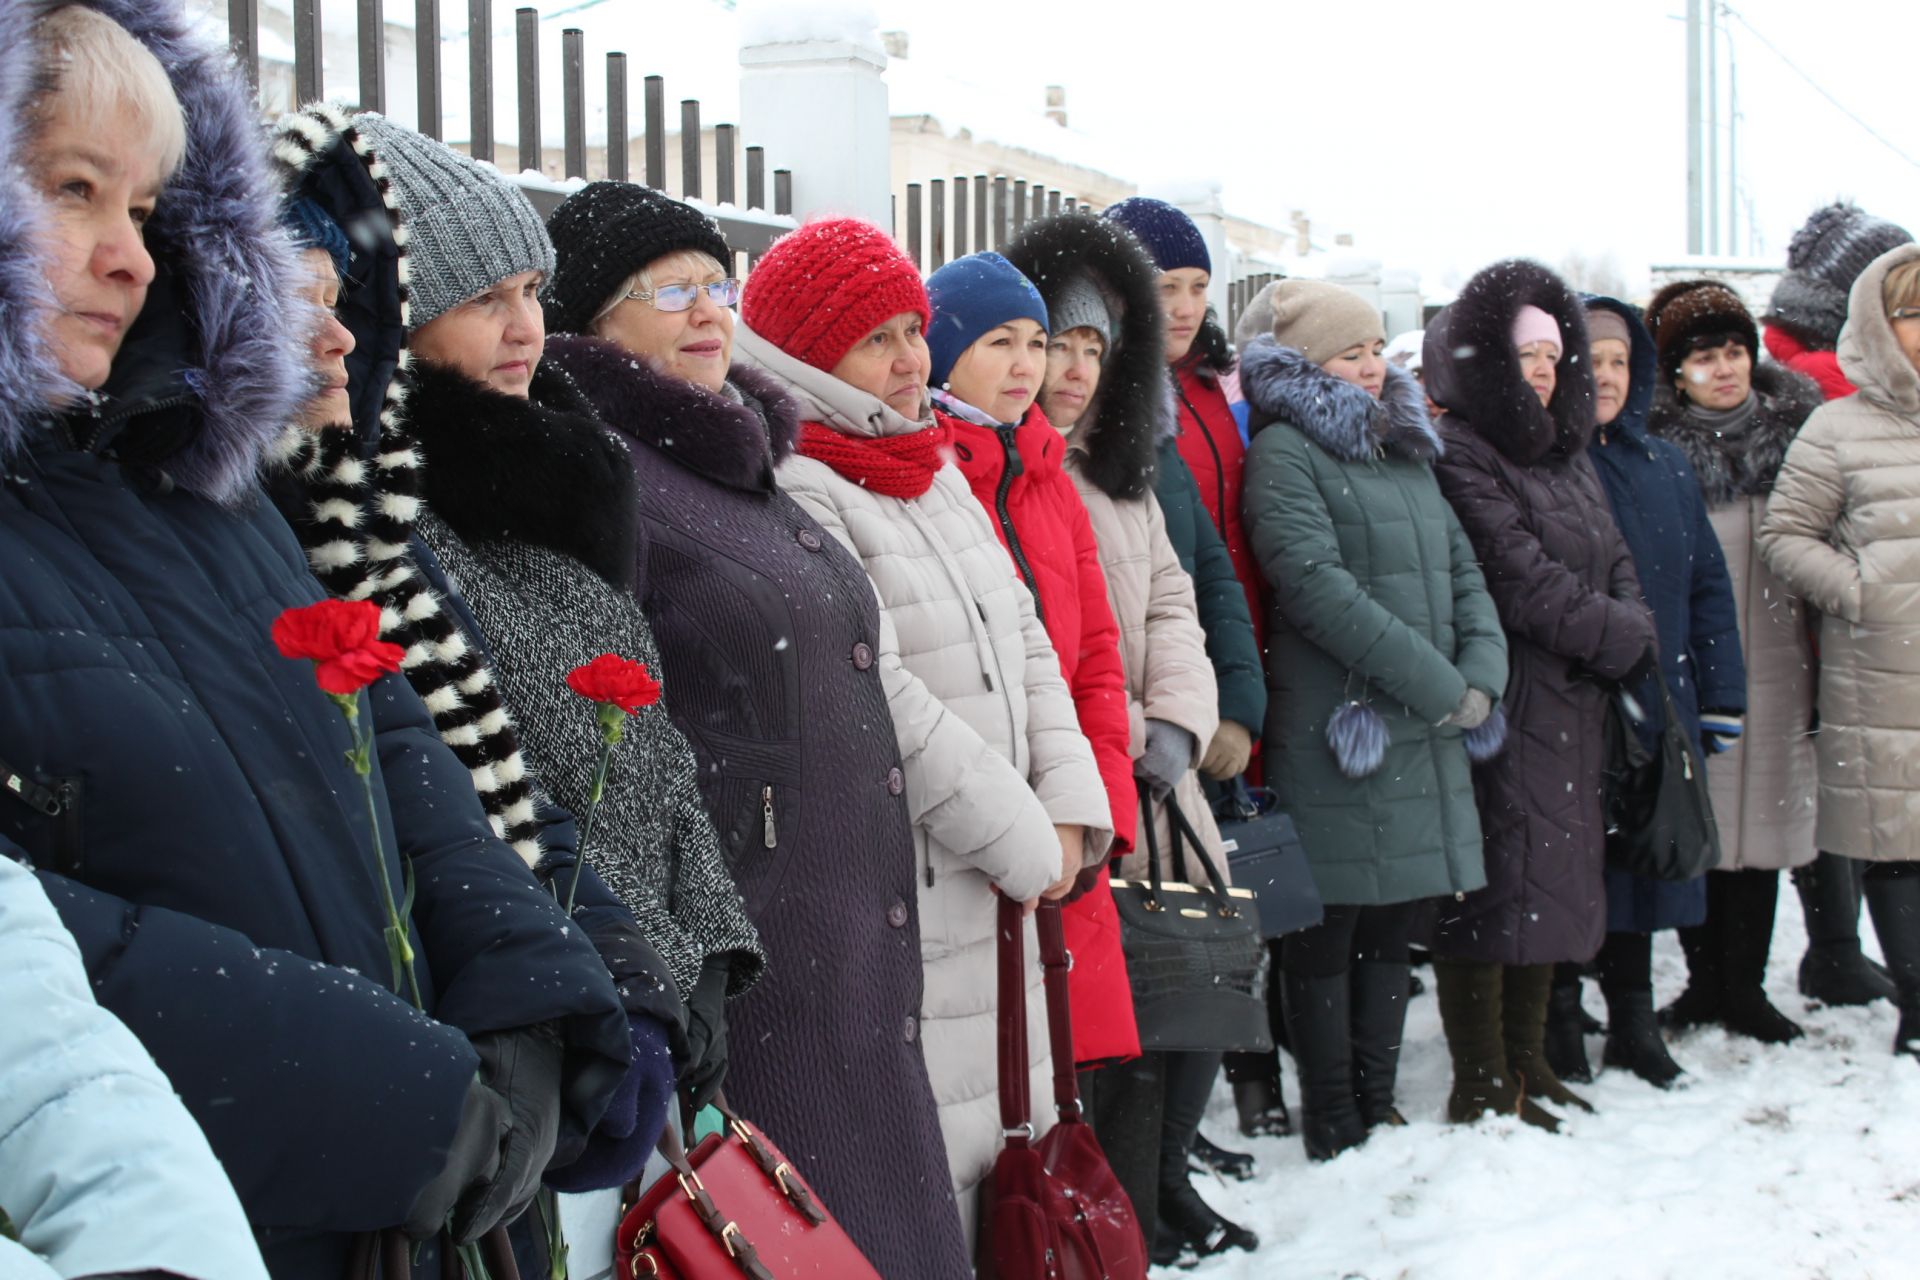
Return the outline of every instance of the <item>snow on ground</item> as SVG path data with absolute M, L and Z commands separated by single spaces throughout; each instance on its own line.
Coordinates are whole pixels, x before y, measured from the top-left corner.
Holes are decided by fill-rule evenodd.
M 1220 1280 L 1407 1280 L 1800 1278 L 1889 1280 L 1920 1275 L 1920 1064 L 1890 1054 L 1896 1015 L 1884 1001 L 1867 1009 L 1812 1009 L 1794 988 L 1794 970 L 1805 947 L 1800 906 L 1784 883 L 1768 989 L 1777 1005 L 1809 1030 L 1800 1044 L 1772 1048 L 1707 1030 L 1672 1038 L 1670 1048 L 1691 1079 L 1665 1094 L 1623 1071 L 1604 1071 L 1592 1086 L 1575 1086 L 1600 1112 L 1572 1117 L 1555 1137 L 1506 1117 L 1457 1128 L 1443 1119 L 1451 1069 L 1431 988 L 1412 1002 L 1398 1100 L 1410 1123 L 1324 1165 L 1309 1166 L 1298 1138 L 1242 1139 L 1223 1083 L 1203 1128 L 1230 1147 L 1252 1150 L 1262 1164 L 1257 1180 L 1239 1185 L 1195 1175 L 1203 1195 L 1222 1212 L 1259 1233 L 1262 1249 L 1209 1260 L 1191 1272 L 1157 1270 L 1154 1276 Z M 1665 1004 L 1684 986 L 1684 961 L 1671 933 L 1656 948 L 1656 997 Z M 1288 1064 L 1288 1105 L 1297 1103 L 1297 1078 Z M 1589 982 L 1586 1004 L 1598 1016 L 1603 1003 Z M 1872 926 L 1863 918 L 1862 934 L 1872 952 Z M 1596 1068 L 1601 1039 L 1588 1040 Z

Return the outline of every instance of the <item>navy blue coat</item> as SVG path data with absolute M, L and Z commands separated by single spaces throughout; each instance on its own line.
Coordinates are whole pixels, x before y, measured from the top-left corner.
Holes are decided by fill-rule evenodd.
M 1745 679 L 1735 605 L 1723 552 L 1712 528 L 1695 473 L 1678 447 L 1647 432 L 1646 421 L 1653 396 L 1657 362 L 1653 341 L 1631 308 L 1615 299 L 1591 297 L 1586 304 L 1624 317 L 1632 335 L 1628 402 L 1614 422 L 1598 429 L 1588 449 L 1635 565 L 1643 596 L 1656 621 L 1661 671 L 1690 733 L 1699 740 L 1701 710 L 1741 714 L 1746 706 Z M 1609 867 L 1606 872 L 1608 930 L 1615 932 L 1648 932 L 1700 924 L 1706 917 L 1705 877 L 1685 882 L 1655 881 Z M 1650 675 L 1633 694 L 1655 716 L 1642 731 L 1650 746 L 1664 723 L 1657 690 Z

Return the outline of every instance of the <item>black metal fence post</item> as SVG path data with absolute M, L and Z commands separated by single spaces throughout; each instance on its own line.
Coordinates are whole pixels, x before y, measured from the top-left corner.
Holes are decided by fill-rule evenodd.
M 957 175 L 953 178 L 953 251 L 956 258 L 967 256 L 969 219 L 968 202 L 969 183 L 965 176 Z
M 469 0 L 469 89 L 471 132 L 469 151 L 474 158 L 491 162 L 494 158 L 492 86 L 492 0 Z
M 745 149 L 746 159 L 746 207 L 750 209 L 765 209 L 765 152 L 762 146 L 749 146 Z
M 924 272 L 926 267 L 922 252 L 922 186 L 917 183 L 908 183 L 907 188 L 907 218 L 906 237 L 908 254 L 916 268 Z
M 538 45 L 539 41 L 539 16 L 536 9 L 522 6 L 516 10 L 517 109 L 519 169 L 543 172 L 541 136 Z
M 384 113 L 386 109 L 385 87 L 385 52 L 383 0 L 358 0 L 357 40 L 358 44 L 359 102 L 361 109 Z
M 259 80 L 258 0 L 227 0 L 230 49 L 244 70 L 249 84 L 257 93 Z
M 929 205 L 928 218 L 930 238 L 931 265 L 935 270 L 946 264 L 946 182 L 941 179 L 932 179 L 929 183 Z
M 723 205 L 735 205 L 737 197 L 736 176 L 737 128 L 732 124 L 720 124 L 715 126 L 716 191 L 715 196 L 716 202 Z
M 563 158 L 562 177 L 585 177 L 587 173 L 585 120 L 584 49 L 584 32 L 577 28 L 564 28 L 562 34 L 563 141 Z
M 628 119 L 627 54 L 620 52 L 607 54 L 607 161 L 608 179 L 627 182 L 629 174 L 628 145 L 629 140 Z
M 698 199 L 702 195 L 701 172 L 701 131 L 699 102 L 693 98 L 681 101 L 681 133 L 682 195 Z
M 294 0 L 293 9 L 294 44 L 295 48 L 294 78 L 295 106 L 319 100 L 325 96 L 324 85 L 320 0 Z
M 666 154 L 664 112 L 664 79 L 656 75 L 648 75 L 644 81 L 644 98 L 645 160 L 644 171 L 645 185 L 658 190 L 665 190 Z
M 418 128 L 424 135 L 439 140 L 442 136 L 442 113 L 439 0 L 415 0 L 415 52 L 417 87 Z

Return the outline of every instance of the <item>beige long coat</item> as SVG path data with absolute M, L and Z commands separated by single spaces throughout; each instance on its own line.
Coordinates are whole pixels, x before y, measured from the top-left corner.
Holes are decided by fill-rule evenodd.
M 1760 553 L 1786 584 L 1824 612 L 1821 629 L 1818 840 L 1822 850 L 1878 861 L 1920 859 L 1920 375 L 1896 342 L 1882 299 L 1883 280 L 1893 265 L 1920 257 L 1920 246 L 1908 245 L 1880 257 L 1858 278 L 1851 293 L 1849 317 L 1837 347 L 1842 370 L 1859 390 L 1814 412 L 1788 453 L 1758 537 Z

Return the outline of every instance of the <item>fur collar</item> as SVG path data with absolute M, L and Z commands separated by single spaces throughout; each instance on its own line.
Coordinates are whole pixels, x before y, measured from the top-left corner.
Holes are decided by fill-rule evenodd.
M 197 405 L 176 445 L 155 461 L 178 486 L 209 499 L 232 504 L 250 493 L 263 453 L 307 391 L 300 342 L 302 306 L 294 299 L 295 263 L 289 239 L 275 224 L 276 186 L 269 176 L 250 97 L 227 50 L 192 32 L 178 4 L 159 0 L 85 0 L 153 52 L 168 74 L 188 125 L 185 161 L 164 192 L 146 232 L 147 247 L 177 284 L 177 293 L 150 293 L 148 311 L 178 303 L 175 314 L 141 317 L 180 347 L 184 360 L 169 371 L 173 386 L 190 394 Z M 41 202 L 20 164 L 25 106 L 35 80 L 30 24 L 61 0 L 0 0 L 0 144 L 7 162 L 0 166 L 0 457 L 21 444 L 28 428 L 72 392 L 37 333 L 37 315 L 49 302 L 31 242 L 42 215 Z M 131 334 L 115 366 L 138 359 Z
M 773 469 L 792 454 L 799 423 L 798 406 L 775 379 L 755 369 L 735 363 L 727 377 L 740 401 L 668 374 L 610 341 L 578 335 L 556 335 L 547 341 L 545 361 L 569 374 L 606 424 L 624 436 L 653 447 L 694 472 L 722 484 L 747 491 L 770 491 L 774 488 Z
M 1737 440 L 1722 439 L 1714 430 L 1689 412 L 1671 383 L 1661 382 L 1655 389 L 1648 424 L 1652 433 L 1675 443 L 1686 456 L 1699 479 L 1704 496 L 1711 507 L 1729 503 L 1741 496 L 1769 493 L 1789 447 L 1808 416 L 1824 402 L 1814 382 L 1775 363 L 1765 362 L 1753 365 L 1753 388 L 1758 401 L 1755 416 Z
M 1375 456 L 1376 449 L 1430 465 L 1443 449 L 1428 416 L 1421 387 L 1406 371 L 1389 365 L 1383 394 L 1377 401 L 1364 390 L 1331 374 L 1265 333 L 1244 347 L 1240 359 L 1241 388 L 1249 406 L 1249 435 L 1276 421 L 1290 423 L 1326 452 L 1347 462 L 1363 462 Z
M 540 363 L 527 399 L 505 395 L 447 368 L 420 359 L 413 362 L 414 387 L 407 406 L 408 425 L 425 455 L 423 495 L 430 509 L 467 544 L 524 540 L 582 561 L 605 580 L 621 587 L 633 584 L 638 523 L 637 483 L 627 449 L 602 424 L 564 370 Z
M 1148 254 L 1121 224 L 1084 214 L 1067 214 L 1031 222 L 1005 251 L 1010 262 L 1034 284 L 1050 307 L 1073 279 L 1088 275 L 1121 304 L 1116 336 L 1103 362 L 1098 391 L 1072 432 L 1079 473 L 1103 493 L 1115 499 L 1139 498 L 1153 488 L 1158 439 L 1176 429 L 1158 298 L 1158 270 Z
M 1457 417 L 1511 461 L 1524 467 L 1539 463 L 1552 454 L 1570 458 L 1586 448 L 1594 426 L 1593 393 L 1584 312 L 1576 296 L 1556 274 L 1538 263 L 1516 259 L 1498 262 L 1477 273 L 1426 330 L 1424 365 L 1427 393 L 1453 417 Z M 1556 369 L 1557 386 L 1549 405 L 1542 406 L 1522 375 L 1510 334 L 1513 322 L 1522 305 L 1539 306 L 1556 320 L 1567 343 Z

